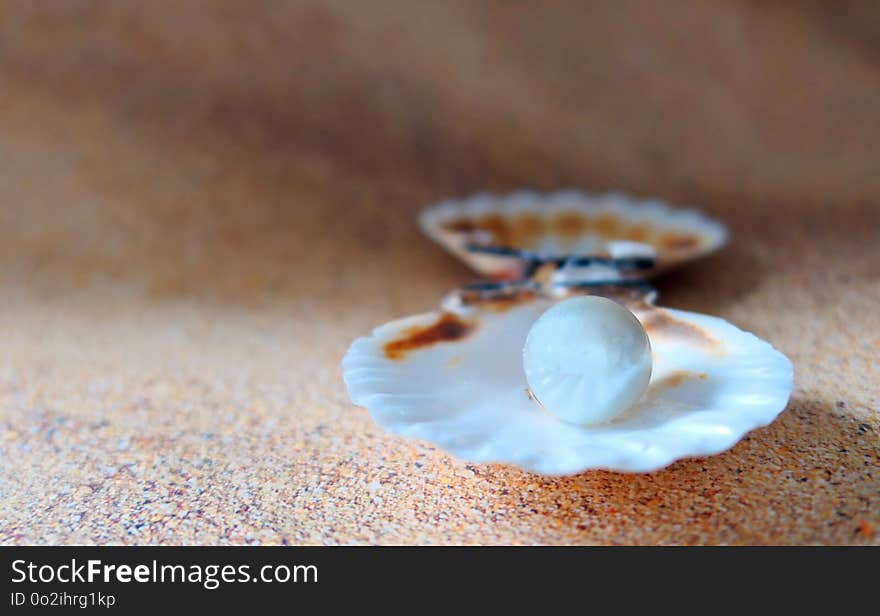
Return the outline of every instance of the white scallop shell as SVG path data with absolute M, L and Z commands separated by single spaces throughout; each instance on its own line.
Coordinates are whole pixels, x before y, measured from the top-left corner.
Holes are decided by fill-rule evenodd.
M 344 377 L 353 403 L 368 408 L 377 422 L 392 433 L 432 442 L 451 454 L 470 461 L 510 463 L 535 472 L 562 476 L 596 468 L 635 472 L 655 471 L 680 458 L 715 454 L 730 448 L 750 430 L 771 423 L 788 403 L 793 378 L 791 362 L 768 343 L 714 316 L 655 307 L 643 302 L 628 305 L 648 330 L 654 355 L 654 370 L 647 393 L 634 407 L 608 425 L 585 427 L 561 422 L 541 409 L 529 396 L 522 365 L 522 346 L 531 325 L 554 300 L 525 294 L 513 302 L 479 304 L 397 320 L 375 329 L 371 335 L 354 341 L 343 361 Z
M 656 266 L 642 275 L 650 275 L 713 252 L 726 243 L 727 233 L 725 226 L 695 210 L 673 208 L 658 200 L 640 200 L 617 194 L 592 195 L 576 191 L 566 191 L 544 194 L 528 191 L 520 191 L 505 196 L 479 194 L 460 200 L 445 201 L 425 209 L 420 213 L 420 226 L 424 232 L 478 272 L 496 279 L 515 279 L 527 276 L 529 259 L 549 259 L 573 256 L 609 256 L 615 258 L 627 255 L 653 255 L 656 259 Z

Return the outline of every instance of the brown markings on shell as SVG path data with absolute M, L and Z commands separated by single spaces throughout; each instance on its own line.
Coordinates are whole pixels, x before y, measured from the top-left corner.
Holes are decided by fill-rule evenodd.
M 506 292 L 493 294 L 478 290 L 460 291 L 457 299 L 461 305 L 471 308 L 476 308 L 488 310 L 498 313 L 502 313 L 512 308 L 538 299 L 538 293 L 531 289 L 521 289 Z
M 544 217 L 536 214 L 530 214 L 526 213 L 512 218 L 509 222 L 511 239 L 515 246 L 531 246 L 537 239 L 546 234 L 546 225 Z
M 555 235 L 564 242 L 572 242 L 582 235 L 589 234 L 596 235 L 608 240 L 615 239 L 635 241 L 652 244 L 661 252 L 687 252 L 698 248 L 704 243 L 699 233 L 680 231 L 662 231 L 645 222 L 633 223 L 614 213 L 608 212 L 590 216 L 573 210 L 559 212 L 547 217 L 533 213 L 525 213 L 514 216 L 491 214 L 473 218 L 458 218 L 442 223 L 446 231 L 468 234 L 481 231 L 492 235 L 492 244 L 512 248 L 531 248 L 537 239 L 547 234 Z
M 480 229 L 472 219 L 454 219 L 443 224 L 443 228 L 451 232 L 460 233 L 471 233 Z
M 570 241 L 574 240 L 582 234 L 586 230 L 585 218 L 580 212 L 574 211 L 564 211 L 556 214 L 550 221 L 549 226 L 551 232 L 564 239 Z
M 496 214 L 490 214 L 476 220 L 477 227 L 481 230 L 489 233 L 499 245 L 508 246 L 514 246 L 509 223 L 503 216 Z
M 621 233 L 621 239 L 632 241 L 645 243 L 651 241 L 652 232 L 647 224 L 638 224 L 625 228 Z
M 595 230 L 604 238 L 620 237 L 621 225 L 620 219 L 617 215 L 609 213 L 602 214 L 595 218 Z
M 488 309 L 494 312 L 502 313 L 514 307 L 537 300 L 537 292 L 530 290 L 522 290 L 508 295 L 490 296 L 484 298 L 476 302 L 479 307 Z
M 433 325 L 412 327 L 405 330 L 401 338 L 385 343 L 384 352 L 389 359 L 398 360 L 404 359 L 409 352 L 415 351 L 438 343 L 451 342 L 465 338 L 472 332 L 475 326 L 463 320 L 454 313 L 444 312 Z
M 655 307 L 643 313 L 640 318 L 645 329 L 650 337 L 657 336 L 668 338 L 675 338 L 708 349 L 718 350 L 721 346 L 719 342 L 711 333 L 696 325 L 676 318 L 664 309 Z
M 698 247 L 701 243 L 700 237 L 692 233 L 668 232 L 661 236 L 659 240 L 659 246 L 662 250 L 675 251 L 685 251 L 692 250 Z
M 447 221 L 442 224 L 443 229 L 450 232 L 465 234 L 472 234 L 479 231 L 486 232 L 492 235 L 494 243 L 501 244 L 509 235 L 508 222 L 501 216 L 497 214 L 492 214 L 473 219 L 471 218 L 458 218 Z
M 668 388 L 675 388 L 680 386 L 685 382 L 689 380 L 707 380 L 708 376 L 705 372 L 698 373 L 687 370 L 676 370 L 660 382 Z

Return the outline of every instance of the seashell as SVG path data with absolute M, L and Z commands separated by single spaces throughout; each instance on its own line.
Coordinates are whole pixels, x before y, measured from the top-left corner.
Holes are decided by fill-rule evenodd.
M 677 209 L 655 200 L 638 200 L 619 194 L 592 195 L 575 191 L 567 191 L 545 194 L 521 191 L 504 196 L 478 194 L 462 200 L 445 201 L 423 210 L 420 215 L 420 226 L 425 233 L 478 272 L 494 279 L 509 280 L 527 278 L 536 266 L 548 261 L 560 261 L 580 257 L 594 257 L 607 260 L 609 266 L 624 261 L 620 278 L 649 276 L 711 253 L 724 245 L 727 235 L 725 226 L 693 209 Z
M 587 283 L 556 284 L 549 293 L 529 283 L 482 283 L 446 296 L 442 310 L 390 322 L 354 342 L 343 359 L 344 378 L 353 403 L 368 408 L 381 427 L 402 436 L 430 441 L 451 454 L 470 461 L 509 463 L 541 474 L 566 475 L 597 468 L 634 472 L 652 472 L 682 458 L 715 454 L 730 448 L 751 430 L 771 423 L 786 406 L 794 382 L 791 362 L 768 343 L 717 317 L 654 306 L 652 290 L 642 285 L 616 286 Z M 633 312 L 647 331 L 653 356 L 653 371 L 645 395 L 609 423 L 585 426 L 559 421 L 530 396 L 523 367 L 523 345 L 533 323 L 560 299 L 594 293 L 613 298 Z

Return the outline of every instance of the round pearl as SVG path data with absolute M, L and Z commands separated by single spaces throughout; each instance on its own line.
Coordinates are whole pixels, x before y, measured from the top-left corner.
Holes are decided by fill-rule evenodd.
M 628 309 L 609 299 L 597 296 L 582 296 L 561 301 L 542 314 L 531 327 L 523 351 L 523 363 L 527 382 L 533 395 L 543 407 L 564 421 L 577 424 L 591 424 L 608 422 L 635 403 L 647 388 L 652 369 L 652 357 L 649 339 L 641 323 Z

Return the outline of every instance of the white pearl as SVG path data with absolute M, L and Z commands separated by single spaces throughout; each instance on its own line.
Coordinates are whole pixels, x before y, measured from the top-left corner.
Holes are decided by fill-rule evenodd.
M 597 296 L 582 296 L 561 301 L 542 314 L 531 327 L 523 351 L 523 365 L 530 390 L 543 407 L 564 421 L 577 424 L 591 424 L 608 422 L 635 403 L 647 388 L 652 369 L 652 355 L 649 339 L 642 324 L 628 309 L 609 299 Z

